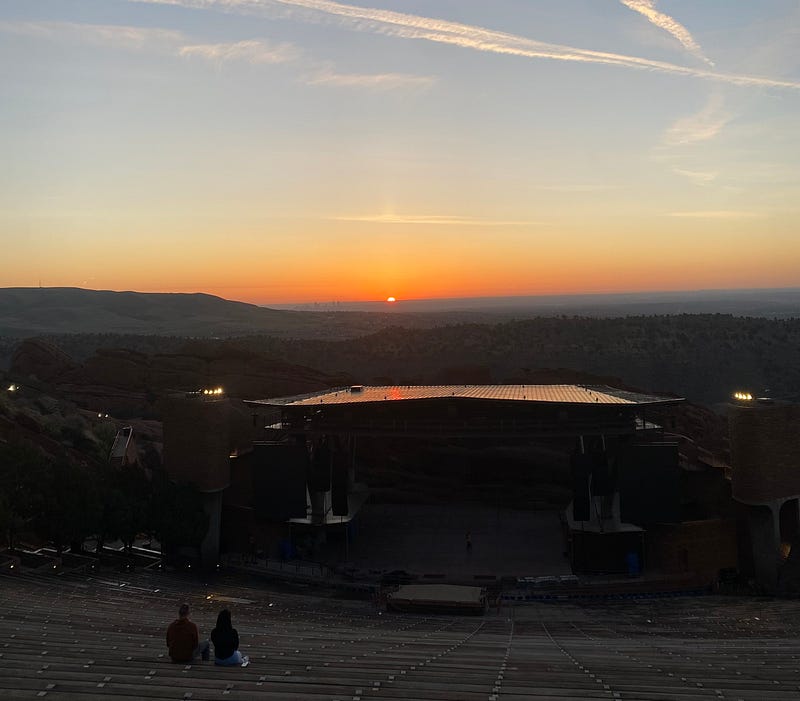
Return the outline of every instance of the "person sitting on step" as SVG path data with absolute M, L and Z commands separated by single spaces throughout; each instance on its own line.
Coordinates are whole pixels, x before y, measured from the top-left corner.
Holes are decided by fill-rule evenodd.
M 178 618 L 170 624 L 167 630 L 166 639 L 170 657 L 173 662 L 187 664 L 200 657 L 205 661 L 209 660 L 210 645 L 208 640 L 199 641 L 199 633 L 197 625 L 190 620 L 190 608 L 188 603 L 182 603 L 178 611 Z
M 211 638 L 214 645 L 215 665 L 232 666 L 238 665 L 245 666 L 249 665 L 249 658 L 241 654 L 238 649 L 239 645 L 239 638 L 237 630 L 232 627 L 231 616 L 229 609 L 222 609 L 218 615 L 216 626 L 212 631 Z

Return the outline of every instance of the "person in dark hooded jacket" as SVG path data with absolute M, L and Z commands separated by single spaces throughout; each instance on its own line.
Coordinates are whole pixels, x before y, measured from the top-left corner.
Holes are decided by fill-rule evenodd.
M 232 627 L 231 616 L 229 609 L 222 609 L 218 615 L 216 626 L 211 633 L 211 640 L 214 645 L 215 665 L 232 666 L 238 665 L 247 666 L 250 659 L 239 652 L 239 638 L 237 630 Z

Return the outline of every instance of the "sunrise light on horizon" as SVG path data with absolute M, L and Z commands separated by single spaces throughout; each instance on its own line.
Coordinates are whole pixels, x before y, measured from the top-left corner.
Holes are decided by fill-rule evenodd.
M 5 253 L 0 285 L 205 293 L 260 304 L 341 300 L 386 302 L 415 299 L 800 286 L 800 54 L 796 47 L 800 10 L 791 0 L 715 3 L 637 0 L 534 2 L 527 0 L 411 2 L 376 0 L 367 4 L 313 0 L 6 0 L 0 8 L 0 149 L 0 242 Z

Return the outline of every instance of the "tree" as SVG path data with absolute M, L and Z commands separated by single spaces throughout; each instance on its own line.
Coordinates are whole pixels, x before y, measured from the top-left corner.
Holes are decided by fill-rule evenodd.
M 205 537 L 208 529 L 209 519 L 203 508 L 202 496 L 192 485 L 178 484 L 171 481 L 163 471 L 153 475 L 153 488 L 150 521 L 153 527 L 153 533 L 162 545 L 162 550 L 183 546 L 199 547 Z
M 75 542 L 81 542 L 92 533 L 95 515 L 99 506 L 97 490 L 93 488 L 93 476 L 87 466 L 62 458 L 46 463 L 35 494 L 36 514 L 33 519 L 33 525 L 37 533 L 43 538 L 52 542 L 59 556 L 66 545 Z
M 16 440 L 8 442 L 0 443 L 0 493 L 2 500 L 0 507 L 0 526 L 5 533 L 8 546 L 13 549 L 18 533 L 29 524 L 37 512 L 39 499 L 39 488 L 43 481 L 46 473 L 46 455 L 34 445 L 26 441 Z
M 8 498 L 5 494 L 0 494 L 0 532 L 4 535 L 8 549 L 13 549 L 15 535 L 24 524 L 24 521 L 11 505 Z
M 105 542 L 111 539 L 118 539 L 122 542 L 129 553 L 138 534 L 152 530 L 152 526 L 150 522 L 151 512 L 149 505 L 152 495 L 152 487 L 143 470 L 136 466 L 125 466 L 117 469 L 106 463 L 102 468 L 98 482 L 102 498 L 98 510 L 94 528 L 97 544 L 97 553 L 101 551 Z

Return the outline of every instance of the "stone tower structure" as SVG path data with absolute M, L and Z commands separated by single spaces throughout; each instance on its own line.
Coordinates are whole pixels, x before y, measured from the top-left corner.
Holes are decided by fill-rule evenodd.
M 756 577 L 760 584 L 770 589 L 777 588 L 780 566 L 786 553 L 781 548 L 796 538 L 800 529 L 800 422 L 800 405 L 766 399 L 755 399 L 747 393 L 737 393 L 729 411 L 729 426 L 732 473 L 732 495 L 745 509 Z
M 170 479 L 176 482 L 191 484 L 202 493 L 204 508 L 209 518 L 209 528 L 201 547 L 201 557 L 205 567 L 215 564 L 219 556 L 222 502 L 222 493 L 230 484 L 230 455 L 232 450 L 230 401 L 220 394 L 198 392 L 170 398 L 163 403 L 163 462 Z

